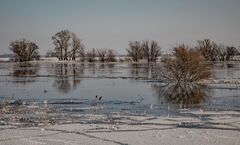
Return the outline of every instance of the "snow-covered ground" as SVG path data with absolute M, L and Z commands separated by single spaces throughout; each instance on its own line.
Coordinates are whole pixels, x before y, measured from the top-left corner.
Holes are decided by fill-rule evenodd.
M 0 63 L 1 61 L 6 62 L 10 60 L 10 58 L 0 58 Z
M 240 139 L 240 123 L 239 112 L 204 112 L 201 111 L 193 113 L 196 115 L 205 115 L 209 117 L 211 121 L 205 121 L 200 118 L 184 117 L 161 117 L 153 116 L 115 115 L 111 116 L 97 115 L 86 115 L 82 116 L 83 119 L 78 121 L 61 124 L 35 127 L 30 127 L 16 128 L 12 126 L 0 126 L 0 144 L 15 145 L 15 144 L 22 145 L 43 145 L 47 144 L 52 145 L 127 145 L 154 145 L 158 144 L 165 145 L 239 145 Z

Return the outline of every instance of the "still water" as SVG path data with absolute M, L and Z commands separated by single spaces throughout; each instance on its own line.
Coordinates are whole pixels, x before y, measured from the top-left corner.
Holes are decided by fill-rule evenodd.
M 236 63 L 229 64 L 221 63 L 213 65 L 213 83 L 205 85 L 196 85 L 198 84 L 185 85 L 167 84 L 158 79 L 158 72 L 162 67 L 155 64 L 137 64 L 115 63 L 117 64 L 108 63 L 104 64 L 100 63 L 72 63 L 40 62 L 38 63 L 23 64 L 9 63 L 0 63 L 0 100 L 3 101 L 10 98 L 19 99 L 27 104 L 34 102 L 42 103 L 46 101 L 60 111 L 70 113 L 91 113 L 93 106 L 98 107 L 100 112 L 104 114 L 115 112 L 126 112 L 142 114 L 164 115 L 174 114 L 182 109 L 195 110 L 199 109 L 208 110 L 229 110 L 240 111 L 240 85 L 237 80 L 240 80 L 240 65 Z

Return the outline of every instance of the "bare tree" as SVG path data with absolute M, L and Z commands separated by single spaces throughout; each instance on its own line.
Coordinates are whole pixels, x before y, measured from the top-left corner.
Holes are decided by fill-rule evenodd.
M 156 62 L 158 56 L 159 57 L 161 54 L 161 48 L 159 44 L 155 41 L 151 41 L 151 45 L 150 49 L 151 47 L 150 52 L 151 52 L 150 55 L 150 61 L 152 62 Z
M 87 52 L 87 58 L 89 62 L 95 62 L 96 58 L 96 53 L 94 47 L 92 50 Z
M 116 62 L 116 51 L 115 51 L 112 49 L 108 49 L 107 51 L 106 60 L 109 62 Z
M 223 44 L 219 44 L 217 48 L 217 55 L 219 60 L 221 61 L 225 61 L 226 59 L 227 54 L 227 50 L 225 46 Z
M 151 51 L 150 44 L 148 40 L 144 41 L 143 41 L 141 45 L 142 48 L 144 53 L 144 57 L 148 60 L 149 63 L 151 58 L 150 54 L 151 56 Z
M 55 51 L 57 56 L 59 60 L 68 60 L 68 51 L 69 41 L 71 37 L 71 35 L 70 31 L 66 30 L 63 30 L 57 33 L 52 37 L 53 43 L 55 46 Z
M 202 53 L 204 57 L 207 61 L 215 61 L 217 58 L 217 44 L 209 39 L 206 39 L 197 41 L 198 43 L 198 44 L 197 48 L 200 49 L 200 50 Z
M 211 76 L 211 71 L 209 67 L 206 63 L 204 58 L 200 50 L 191 48 L 183 44 L 174 48 L 174 58 L 167 58 L 164 62 L 164 67 L 162 72 L 161 75 L 162 78 L 167 80 L 168 81 L 178 83 L 188 83 L 201 81 L 201 80 L 210 78 Z
M 134 62 L 137 62 L 138 60 L 143 58 L 144 54 L 143 50 L 141 46 L 141 42 L 137 41 L 130 41 L 129 44 L 129 48 L 126 49 L 129 57 L 131 57 Z
M 146 40 L 147 41 L 143 41 L 141 45 L 142 48 L 144 53 L 144 57 L 149 61 L 147 62 L 156 62 L 157 58 L 158 57 L 159 57 L 161 53 L 160 52 L 160 48 L 159 44 L 155 41 L 152 41 L 150 42 Z
M 79 38 L 73 33 L 68 30 L 63 30 L 57 33 L 52 37 L 53 43 L 55 46 L 55 52 L 56 58 L 57 56 L 59 60 L 75 60 L 77 56 L 83 57 L 82 60 L 84 60 L 84 46 Z M 70 50 L 69 46 L 73 46 L 72 47 Z
M 97 55 L 102 63 L 103 62 L 105 61 L 105 58 L 107 54 L 107 49 L 103 48 L 99 49 L 97 49 Z
M 226 59 L 228 62 L 231 58 L 239 53 L 237 49 L 238 48 L 236 48 L 232 46 L 231 47 L 227 47 L 227 54 Z
M 79 55 L 81 58 L 82 56 L 84 61 L 84 45 L 82 44 L 80 39 L 73 33 L 71 33 L 72 43 L 71 58 L 73 60 L 75 60 L 77 55 Z
M 83 45 L 81 45 L 79 52 L 80 58 L 81 56 L 81 61 L 84 61 L 85 59 L 85 46 Z
M 39 60 L 40 58 L 40 56 L 38 50 L 39 48 L 34 42 L 28 41 L 24 39 L 20 40 L 18 40 L 10 42 L 10 44 L 9 48 L 14 54 L 13 59 L 15 60 L 13 61 L 26 62 L 24 61 Z

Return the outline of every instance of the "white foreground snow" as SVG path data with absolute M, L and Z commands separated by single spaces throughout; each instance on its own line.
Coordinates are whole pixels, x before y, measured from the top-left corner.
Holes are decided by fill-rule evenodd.
M 240 123 L 239 112 L 230 112 L 230 115 L 226 112 L 218 113 L 211 118 L 211 114 L 215 114 L 217 112 L 211 112 L 207 113 L 203 112 L 204 115 L 209 115 L 212 121 L 210 122 L 203 121 L 197 118 L 187 117 L 172 117 L 140 116 L 134 116 L 114 115 L 109 118 L 109 116 L 99 115 L 86 115 L 84 119 L 79 123 L 62 124 L 38 127 L 17 128 L 9 126 L 0 126 L 0 144 L 15 145 L 15 144 L 22 145 L 79 145 L 123 145 L 127 144 L 132 145 L 206 145 L 239 145 L 240 141 Z

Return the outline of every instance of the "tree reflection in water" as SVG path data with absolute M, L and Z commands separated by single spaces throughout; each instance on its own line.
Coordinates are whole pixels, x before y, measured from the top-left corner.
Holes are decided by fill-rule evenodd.
M 54 70 L 56 80 L 55 78 L 55 80 L 53 84 L 54 87 L 58 89 L 59 92 L 65 93 L 69 93 L 71 89 L 76 89 L 77 86 L 80 85 L 80 80 L 84 73 L 84 65 L 82 64 L 78 65 L 74 63 L 75 64 L 65 63 L 60 63 L 52 66 Z M 72 83 L 69 82 L 72 81 Z
M 171 83 L 169 84 L 164 84 L 166 85 L 160 84 L 155 84 L 152 86 L 154 91 L 155 91 L 158 96 L 160 102 L 163 103 L 174 105 L 175 105 L 181 108 L 190 108 L 201 107 L 202 103 L 204 103 L 208 98 L 208 91 L 206 85 L 202 85 L 195 83 Z
M 146 64 L 130 64 L 130 69 L 131 77 L 135 79 L 152 79 L 153 77 L 153 75 L 155 67 L 154 68 L 155 64 L 153 63 L 150 63 Z
M 30 63 L 16 63 L 15 65 L 14 63 L 13 69 L 13 73 L 11 74 L 13 78 L 13 82 L 16 83 L 21 83 L 25 85 L 26 85 L 26 83 L 34 82 L 36 81 L 36 77 L 35 77 L 37 74 L 39 70 L 39 66 L 38 64 Z
M 103 63 L 99 65 L 98 68 L 94 68 L 95 70 L 96 72 L 96 70 L 103 74 L 105 74 L 110 75 L 114 73 L 114 70 L 115 64 L 111 63 Z

